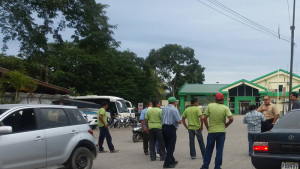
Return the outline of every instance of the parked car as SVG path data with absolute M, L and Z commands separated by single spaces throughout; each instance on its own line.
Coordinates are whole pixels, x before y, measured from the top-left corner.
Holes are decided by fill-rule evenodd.
M 92 130 L 94 130 L 97 126 L 98 128 L 98 113 L 96 113 L 100 110 L 96 109 L 85 109 L 81 108 L 79 109 L 81 113 L 82 114 L 86 121 L 89 125 Z
M 275 125 L 271 131 L 262 133 L 258 135 L 254 142 L 254 152 L 251 158 L 252 163 L 255 168 L 260 169 L 298 169 L 300 161 L 300 109 L 296 109 L 298 110 L 293 110 L 289 112 L 280 119 Z
M 68 168 L 77 169 L 91 169 L 93 164 L 93 159 L 96 158 L 98 151 L 98 146 L 94 138 L 92 131 L 77 108 L 72 106 L 48 105 L 31 105 L 8 104 L 4 105 L 0 105 L 0 160 L 0 169 L 24 169 L 43 168 L 51 166 L 64 165 Z

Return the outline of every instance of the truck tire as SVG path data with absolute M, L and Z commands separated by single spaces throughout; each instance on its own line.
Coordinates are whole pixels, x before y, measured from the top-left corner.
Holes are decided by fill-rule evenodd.
M 73 152 L 67 164 L 67 168 L 78 169 L 91 169 L 93 165 L 93 156 L 90 150 L 84 147 L 79 147 Z

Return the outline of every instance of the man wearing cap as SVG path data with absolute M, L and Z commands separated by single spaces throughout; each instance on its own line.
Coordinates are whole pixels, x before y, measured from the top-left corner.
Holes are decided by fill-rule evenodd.
M 211 103 L 206 107 L 204 115 L 204 123 L 208 131 L 207 140 L 207 144 L 202 166 L 201 169 L 208 169 L 211 159 L 215 144 L 216 144 L 216 148 L 215 167 L 214 169 L 220 169 L 222 162 L 223 152 L 225 140 L 226 132 L 226 128 L 233 122 L 233 118 L 232 114 L 230 110 L 227 106 L 224 105 L 224 97 L 222 93 L 217 93 L 215 97 L 215 103 Z M 229 120 L 227 123 L 226 120 L 226 116 Z M 209 119 L 209 125 L 208 122 L 208 117 Z
M 199 145 L 201 151 L 202 157 L 204 157 L 205 151 L 205 147 L 202 134 L 203 126 L 203 118 L 202 113 L 199 107 L 198 106 L 198 102 L 197 98 L 192 98 L 191 102 L 191 106 L 186 109 L 182 115 L 182 122 L 186 129 L 188 129 L 189 137 L 190 155 L 192 159 L 196 159 L 196 155 L 195 144 L 194 139 L 195 141 L 195 135 L 196 135 Z M 185 119 L 189 120 L 188 121 L 188 127 L 186 124 Z
M 173 97 L 168 98 L 169 105 L 165 107 L 162 110 L 162 128 L 164 139 L 165 144 L 167 152 L 165 160 L 163 166 L 163 168 L 173 168 L 177 165 L 178 161 L 176 161 L 173 155 L 175 149 L 176 139 L 177 138 L 176 134 L 176 130 L 181 122 L 181 119 L 180 114 L 177 108 L 176 108 L 178 100 L 174 97 Z

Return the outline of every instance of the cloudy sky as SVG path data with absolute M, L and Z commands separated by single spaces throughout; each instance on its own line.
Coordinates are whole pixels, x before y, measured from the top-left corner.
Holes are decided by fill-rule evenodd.
M 99 3 L 110 5 L 106 9 L 110 24 L 118 26 L 114 31 L 114 38 L 122 43 L 119 50 L 129 50 L 137 54 L 138 57 L 147 57 L 151 49 L 158 49 L 162 47 L 166 44 L 176 44 L 195 49 L 195 56 L 205 68 L 205 84 L 212 84 L 218 82 L 224 84 L 228 84 L 243 79 L 251 80 L 281 68 L 290 71 L 291 43 L 277 38 L 279 26 L 281 36 L 290 39 L 291 35 L 290 26 L 292 23 L 292 14 L 293 0 L 202 0 L 95 0 Z M 296 18 L 294 62 L 293 72 L 300 75 L 300 60 L 299 56 L 300 40 L 300 27 L 297 26 L 300 18 L 300 5 L 298 2 L 296 9 Z M 9 48 L 6 54 L 16 55 L 19 48 L 17 42 L 8 42 Z M 263 29 L 268 29 L 267 33 L 262 33 Z M 273 36 L 268 32 L 273 30 Z M 245 26 L 246 23 L 253 28 Z M 224 7 L 220 8 L 214 4 Z M 244 17 L 251 20 L 246 21 Z M 231 13 L 227 12 L 230 8 Z M 232 15 L 237 14 L 239 17 Z M 259 24 L 259 28 L 255 26 Z
M 120 50 L 129 50 L 136 53 L 138 57 L 147 57 L 151 49 L 157 49 L 162 47 L 166 44 L 178 44 L 184 47 L 189 47 L 195 49 L 195 56 L 205 68 L 205 84 L 219 83 L 228 84 L 243 79 L 251 80 L 276 70 L 279 68 L 290 71 L 290 63 L 291 43 L 285 41 L 261 32 L 262 26 L 275 32 L 275 37 L 278 32 L 278 27 L 280 27 L 280 34 L 288 39 L 291 37 L 290 25 L 292 24 L 292 14 L 293 0 L 220 0 L 219 1 L 213 0 L 98 0 L 97 2 L 109 5 L 106 11 L 109 18 L 109 23 L 118 27 L 114 32 L 114 38 L 121 42 Z M 300 35 L 300 29 L 297 22 L 300 18 L 300 4 L 297 4 L 296 12 L 295 35 L 294 72 L 300 74 L 300 61 L 299 57 Z M 256 29 L 251 28 L 240 23 L 242 19 L 235 17 L 224 10 L 224 6 L 229 8 L 238 14 L 251 20 L 247 22 L 243 21 Z M 255 27 L 251 21 L 261 24 L 259 28 Z M 226 14 L 240 21 L 234 20 L 224 15 Z M 213 4 L 224 5 L 222 9 Z

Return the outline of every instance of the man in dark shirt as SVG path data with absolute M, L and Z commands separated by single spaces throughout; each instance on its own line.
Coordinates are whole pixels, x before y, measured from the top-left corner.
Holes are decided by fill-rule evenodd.
M 292 92 L 290 96 L 291 101 L 293 101 L 292 109 L 300 109 L 300 103 L 297 99 L 298 97 L 298 93 L 294 92 Z

